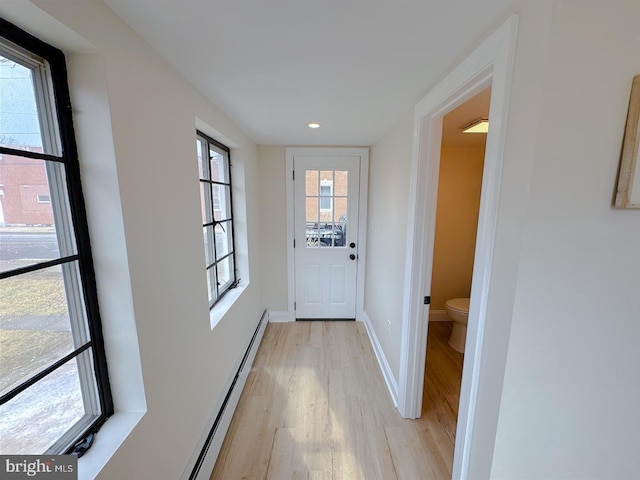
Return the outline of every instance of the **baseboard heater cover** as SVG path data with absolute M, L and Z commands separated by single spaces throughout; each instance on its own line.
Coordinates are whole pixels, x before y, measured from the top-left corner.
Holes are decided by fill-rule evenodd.
M 187 480 L 198 480 L 201 473 L 202 468 L 206 461 L 212 445 L 230 403 L 232 396 L 236 393 L 240 393 L 235 391 L 244 371 L 248 359 L 252 357 L 249 367 L 252 363 L 259 344 L 256 344 L 256 340 L 260 337 L 266 327 L 267 311 L 266 309 L 262 315 L 245 352 L 235 375 L 232 381 L 205 441 L 203 446 L 197 458 L 194 466 Z M 207 472 L 203 478 L 209 478 L 211 472 Z M 244 381 L 246 381 L 246 374 L 242 383 L 240 390 L 244 387 Z M 254 351 L 254 344 L 256 350 Z M 226 435 L 224 430 L 223 434 Z

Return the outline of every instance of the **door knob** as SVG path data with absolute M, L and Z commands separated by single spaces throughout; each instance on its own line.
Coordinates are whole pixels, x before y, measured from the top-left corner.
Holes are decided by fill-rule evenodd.
M 354 254 L 350 254 L 349 257 L 351 260 L 355 260 L 356 259 L 356 255 Z
M 349 248 L 353 248 L 352 249 L 356 247 L 356 244 L 353 242 L 351 242 L 349 246 L 351 247 Z

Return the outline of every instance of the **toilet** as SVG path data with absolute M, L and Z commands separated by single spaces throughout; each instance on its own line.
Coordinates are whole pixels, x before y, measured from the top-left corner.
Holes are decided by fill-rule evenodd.
M 465 345 L 470 299 L 468 298 L 456 298 L 445 301 L 445 309 L 448 315 L 454 322 L 451 334 L 448 343 L 453 349 L 463 354 Z

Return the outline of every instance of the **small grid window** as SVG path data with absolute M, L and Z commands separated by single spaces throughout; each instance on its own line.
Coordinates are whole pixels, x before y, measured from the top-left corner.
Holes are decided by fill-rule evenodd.
M 237 286 L 238 281 L 236 277 L 234 239 L 230 153 L 229 148 L 198 131 L 196 137 L 197 154 L 199 167 L 202 217 L 209 301 L 209 306 L 213 307 L 228 290 Z
M 0 183 L 2 194 L 0 212 L 0 453 L 21 455 L 74 453 L 83 454 L 97 430 L 113 412 L 85 209 L 80 180 L 80 172 L 73 128 L 64 54 L 0 18 Z
M 305 170 L 306 247 L 310 248 L 339 247 L 345 247 L 347 224 L 348 198 L 348 172 L 341 170 Z

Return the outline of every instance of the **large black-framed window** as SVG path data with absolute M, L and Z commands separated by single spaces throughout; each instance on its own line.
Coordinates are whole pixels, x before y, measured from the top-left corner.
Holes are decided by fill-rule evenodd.
M 196 135 L 197 154 L 199 167 L 203 229 L 209 301 L 210 309 L 216 304 L 229 289 L 234 288 L 237 284 L 234 237 L 230 152 L 229 148 L 197 130 Z
M 0 454 L 40 454 L 83 453 L 92 435 L 113 412 L 89 236 L 72 115 L 64 53 L 0 18 L 0 342 Z

